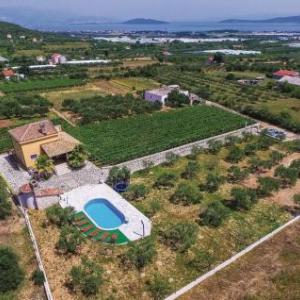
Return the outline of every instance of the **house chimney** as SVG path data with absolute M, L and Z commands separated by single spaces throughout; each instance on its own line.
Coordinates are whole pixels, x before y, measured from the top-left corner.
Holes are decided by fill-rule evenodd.
M 41 122 L 39 123 L 40 129 L 39 128 L 40 133 L 41 133 L 45 135 L 47 133 L 46 130 L 46 126 L 45 122 Z

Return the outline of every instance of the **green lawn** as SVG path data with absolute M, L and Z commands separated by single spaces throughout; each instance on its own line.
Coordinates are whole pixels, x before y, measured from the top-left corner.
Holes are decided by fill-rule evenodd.
M 77 138 L 85 144 L 95 161 L 104 164 L 113 164 L 155 153 L 188 143 L 207 138 L 241 128 L 251 121 L 239 116 L 213 107 L 199 106 L 174 110 L 167 112 L 159 112 L 152 115 L 141 115 L 134 117 L 113 120 L 97 123 L 79 126 L 74 128 L 64 123 L 64 129 Z

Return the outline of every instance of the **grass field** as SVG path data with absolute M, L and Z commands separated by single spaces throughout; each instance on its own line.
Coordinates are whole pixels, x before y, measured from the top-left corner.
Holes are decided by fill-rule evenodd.
M 152 115 L 141 115 L 136 117 L 106 121 L 96 124 L 83 125 L 75 128 L 65 125 L 65 129 L 84 143 L 94 159 L 104 164 L 109 164 L 121 162 L 165 150 L 188 143 L 214 136 L 220 134 L 238 129 L 245 126 L 248 121 L 248 125 L 252 122 L 240 116 L 212 107 L 199 106 L 180 109 L 167 112 L 159 112 Z
M 260 104 L 259 103 L 259 107 L 265 107 L 269 109 L 272 113 L 277 115 L 284 111 L 289 113 L 295 120 L 300 120 L 300 99 L 283 99 L 285 100 L 280 99 L 280 100 L 267 101 L 267 102 Z
M 145 78 L 122 78 L 120 79 L 116 79 L 112 80 L 112 83 L 123 86 L 127 88 L 132 91 L 140 91 L 157 88 L 158 87 L 161 85 L 153 80 Z
M 49 91 L 41 93 L 41 97 L 42 96 L 46 98 L 53 104 L 56 109 L 61 109 L 61 107 L 63 100 L 67 99 L 71 99 L 78 100 L 84 98 L 90 98 L 96 96 L 101 96 L 106 94 L 103 90 L 90 83 L 88 83 L 88 84 L 77 87 L 64 88 L 64 89 Z

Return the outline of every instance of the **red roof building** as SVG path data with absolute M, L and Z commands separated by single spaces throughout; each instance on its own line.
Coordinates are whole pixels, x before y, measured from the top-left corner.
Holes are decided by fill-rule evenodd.
M 9 79 L 14 76 L 15 76 L 15 72 L 11 69 L 4 69 L 2 72 L 2 76 L 7 79 Z
M 290 70 L 280 70 L 278 71 L 273 73 L 273 75 L 274 77 L 279 79 L 285 76 L 293 77 L 297 77 L 299 76 L 299 72 L 294 71 Z

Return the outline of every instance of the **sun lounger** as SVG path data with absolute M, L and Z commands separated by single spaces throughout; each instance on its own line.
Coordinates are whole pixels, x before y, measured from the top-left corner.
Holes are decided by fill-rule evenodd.
M 89 237 L 95 237 L 102 231 L 100 229 L 96 228 L 95 230 L 89 233 Z
M 107 233 L 106 231 L 101 237 L 101 241 L 104 241 L 109 235 L 108 231 Z
M 92 225 L 89 226 L 81 229 L 81 231 L 84 233 L 86 233 L 95 227 Z
M 112 243 L 115 243 L 118 238 L 118 235 L 116 234 L 112 234 L 110 238 Z

